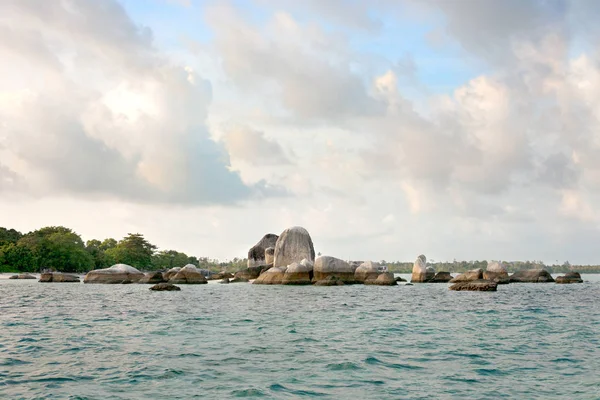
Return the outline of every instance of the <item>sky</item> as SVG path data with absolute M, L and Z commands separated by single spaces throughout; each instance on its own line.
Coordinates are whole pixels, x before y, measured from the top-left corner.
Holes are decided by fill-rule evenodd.
M 345 259 L 409 261 L 424 253 L 431 260 L 541 260 L 548 263 L 600 264 L 600 93 L 600 2 L 589 0 L 372 0 L 246 0 L 2 0 L 0 10 L 0 225 L 25 232 L 53 224 L 72 228 L 85 239 L 121 238 L 137 231 L 162 250 L 173 249 L 203 258 L 240 259 L 265 233 L 280 233 L 290 226 L 303 226 L 310 232 L 317 252 Z

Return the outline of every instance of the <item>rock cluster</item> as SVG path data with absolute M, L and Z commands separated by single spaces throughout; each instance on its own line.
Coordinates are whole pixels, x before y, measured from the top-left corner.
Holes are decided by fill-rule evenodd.
M 560 276 L 556 278 L 556 284 L 561 284 L 582 283 L 583 281 L 580 274 L 577 272 L 570 272 L 563 275 L 565 276 Z
M 533 269 L 529 270 L 524 270 L 518 271 L 511 275 L 509 278 L 510 283 L 547 283 L 554 282 L 554 280 L 549 272 L 545 270 L 541 269 Z
M 315 259 L 313 281 L 316 282 L 327 278 L 330 276 L 335 276 L 346 284 L 351 284 L 356 283 L 355 276 L 355 267 L 347 262 L 337 258 L 329 256 L 320 256 Z

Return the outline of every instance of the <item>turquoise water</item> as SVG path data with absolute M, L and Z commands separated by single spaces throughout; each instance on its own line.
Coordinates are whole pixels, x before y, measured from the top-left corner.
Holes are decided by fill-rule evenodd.
M 522 399 L 600 399 L 600 276 L 588 274 L 581 285 L 513 284 L 500 287 L 497 293 L 451 292 L 444 283 L 391 287 L 358 286 L 326 287 L 291 287 L 242 284 L 183 286 L 181 292 L 150 292 L 147 285 L 42 284 L 35 282 L 0 279 L 0 398 L 143 399 L 235 398 L 240 397 L 291 398 L 313 397 L 379 399 L 517 398 Z

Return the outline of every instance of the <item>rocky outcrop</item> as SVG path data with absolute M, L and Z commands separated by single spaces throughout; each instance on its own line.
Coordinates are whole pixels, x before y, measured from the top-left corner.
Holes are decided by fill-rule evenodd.
M 169 283 L 174 284 L 204 284 L 208 283 L 206 278 L 199 269 L 194 266 L 190 264 L 182 268 L 173 276 L 169 279 Z
M 504 264 L 499 262 L 494 261 L 492 262 L 488 262 L 487 270 L 483 272 L 483 279 L 493 281 L 499 284 L 509 284 L 509 279 L 508 270 Z
M 570 272 L 563 275 L 565 276 L 560 276 L 556 278 L 556 284 L 560 284 L 583 283 L 581 276 L 578 272 Z
M 346 284 L 351 284 L 356 283 L 355 276 L 355 267 L 340 259 L 329 256 L 320 256 L 315 260 L 313 274 L 313 282 L 317 282 L 330 276 L 334 276 L 341 280 Z
M 312 284 L 313 272 L 313 263 L 305 259 L 298 263 L 293 263 L 288 266 L 282 279 L 282 284 L 287 285 L 308 285 Z
M 424 255 L 420 255 L 413 264 L 413 268 L 412 273 L 411 282 L 420 283 L 424 283 L 430 281 L 435 276 L 435 272 L 428 268 L 426 264 L 426 258 Z
M 450 272 L 445 271 L 441 271 L 436 273 L 432 279 L 427 282 L 432 283 L 445 283 L 450 282 L 453 278 Z
M 549 272 L 545 270 L 541 269 L 534 269 L 530 270 L 524 270 L 518 271 L 511 275 L 509 279 L 510 283 L 545 283 L 554 282 L 554 280 Z
M 164 278 L 163 273 L 162 273 L 158 271 L 153 271 L 155 272 L 149 272 L 144 275 L 144 277 L 139 280 L 138 283 L 143 284 L 156 284 L 161 283 L 166 281 Z
M 497 291 L 497 283 L 495 282 L 484 280 L 476 280 L 472 281 L 467 281 L 457 282 L 448 289 L 455 291 Z
M 315 282 L 315 286 L 341 286 L 345 285 L 344 281 L 335 276 L 329 276 L 324 279 Z
M 371 261 L 367 261 L 360 264 L 356 269 L 354 275 L 355 281 L 359 283 L 363 283 L 368 280 L 373 280 L 377 279 L 382 272 L 382 266 L 378 263 Z
M 163 282 L 164 283 L 159 283 L 149 288 L 149 290 L 158 291 L 178 291 L 182 290 L 179 287 L 169 283 Z
M 386 272 L 378 275 L 376 279 L 368 279 L 364 281 L 365 286 L 366 285 L 392 286 L 397 285 L 397 283 L 392 272 Z
M 46 283 L 52 283 L 50 282 L 59 283 L 79 283 L 80 279 L 78 276 L 70 274 L 65 274 L 58 272 L 50 272 L 46 273 L 42 273 L 40 276 L 39 282 Z
M 21 273 L 23 274 L 14 275 L 8 278 L 11 279 L 25 279 L 23 280 L 32 279 L 37 279 L 36 277 L 26 273 Z
M 261 266 L 256 266 L 247 268 L 239 271 L 234 274 L 234 278 L 238 278 L 242 279 L 249 280 L 257 279 L 260 275 L 264 271 L 268 270 L 269 267 L 265 265 L 259 265 Z
M 110 268 L 94 270 L 87 273 L 84 278 L 83 282 L 86 283 L 111 284 L 118 284 L 133 283 L 137 282 L 144 277 L 144 274 L 135 268 L 125 264 L 117 264 L 110 267 Z
M 449 281 L 451 283 L 463 282 L 467 282 L 479 280 L 483 280 L 483 270 L 481 269 L 473 269 L 475 270 L 470 270 L 457 276 Z
M 275 247 L 269 247 L 265 249 L 265 264 L 268 265 L 272 265 L 274 262 Z
M 272 267 L 266 271 L 261 274 L 258 278 L 253 281 L 253 284 L 264 284 L 266 285 L 281 284 L 283 280 L 285 274 L 286 268 Z
M 312 240 L 307 230 L 301 227 L 294 227 L 284 230 L 277 240 L 275 246 L 273 267 L 281 267 L 290 265 L 295 262 L 300 263 L 304 258 L 314 263 L 315 257 L 315 253 Z
M 269 264 L 266 260 L 266 250 L 271 247 L 275 247 L 276 243 L 278 239 L 278 236 L 274 234 L 266 234 L 261 240 L 248 251 L 248 268 L 260 265 Z

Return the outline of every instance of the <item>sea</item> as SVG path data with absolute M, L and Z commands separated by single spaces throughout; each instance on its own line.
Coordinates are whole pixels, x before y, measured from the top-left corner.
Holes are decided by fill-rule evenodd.
M 361 285 L 330 287 L 233 284 L 181 285 L 181 292 L 152 292 L 147 285 L 94 285 L 13 280 L 0 276 L 0 399 L 216 399 L 241 398 L 296 399 L 309 398 L 368 399 L 600 399 L 600 275 L 583 275 L 584 284 L 514 284 L 499 286 L 497 292 L 450 292 L 447 284 L 422 284 L 381 287 Z

